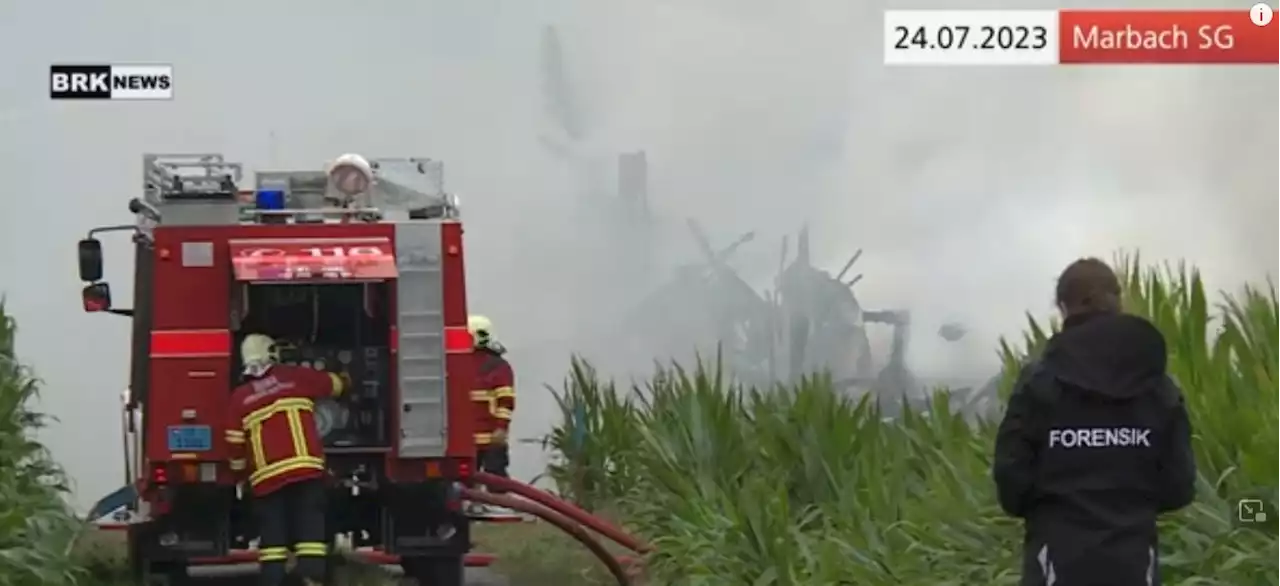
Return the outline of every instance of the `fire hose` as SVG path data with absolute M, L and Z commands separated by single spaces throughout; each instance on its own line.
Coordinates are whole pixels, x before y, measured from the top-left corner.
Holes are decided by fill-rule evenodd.
M 484 472 L 477 472 L 474 476 L 475 480 L 487 486 L 517 494 L 576 522 L 585 526 L 636 553 L 649 553 L 652 548 L 626 533 L 617 527 L 572 504 L 559 499 L 547 492 L 514 480 Z
M 571 518 L 538 503 L 531 502 L 505 495 L 488 493 L 472 489 L 463 489 L 462 496 L 468 500 L 503 507 L 537 516 L 555 525 L 586 547 L 604 564 L 620 586 L 631 586 L 630 577 L 619 561 L 596 539 Z

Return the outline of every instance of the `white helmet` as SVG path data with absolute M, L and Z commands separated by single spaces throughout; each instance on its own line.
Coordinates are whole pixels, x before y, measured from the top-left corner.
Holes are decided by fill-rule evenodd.
M 240 351 L 245 375 L 257 377 L 263 375 L 275 364 L 279 361 L 279 353 L 276 343 L 271 337 L 261 334 L 250 334 L 241 342 Z
M 492 321 L 488 318 L 482 315 L 470 315 L 468 318 L 468 331 L 472 334 L 475 348 L 495 349 L 500 348 L 494 335 Z

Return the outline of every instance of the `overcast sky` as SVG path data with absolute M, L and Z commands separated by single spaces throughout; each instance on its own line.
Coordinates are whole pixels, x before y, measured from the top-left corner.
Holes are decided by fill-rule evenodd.
M 864 248 L 858 295 L 873 308 L 910 307 L 927 330 L 947 319 L 969 323 L 973 333 L 958 345 L 942 345 L 927 331 L 913 339 L 911 362 L 929 375 L 991 373 L 996 336 L 1017 331 L 1024 311 L 1048 315 L 1053 277 L 1069 259 L 1138 247 L 1148 259 L 1193 260 L 1222 288 L 1274 273 L 1277 266 L 1277 68 L 885 69 L 879 65 L 882 0 L 626 0 L 302 2 L 223 2 L 14 0 L 0 7 L 0 168 L 6 204 L 0 216 L 0 286 L 23 329 L 18 349 L 46 381 L 44 406 L 62 420 L 45 438 L 78 483 L 77 501 L 84 506 L 121 483 L 118 401 L 126 376 L 128 331 L 125 319 L 80 313 L 73 245 L 90 226 L 130 221 L 124 202 L 139 194 L 141 152 L 219 151 L 252 167 L 316 167 L 341 152 L 431 157 L 445 160 L 449 185 L 461 195 L 468 223 L 471 306 L 495 319 L 522 379 L 517 435 L 534 437 L 550 423 L 549 401 L 540 384 L 559 376 L 575 337 L 592 335 L 587 354 L 609 359 L 608 326 L 627 310 L 621 300 L 660 280 L 662 272 L 622 285 L 603 275 L 620 245 L 596 202 L 582 197 L 589 167 L 610 182 L 609 158 L 618 150 L 644 148 L 650 155 L 653 202 L 674 257 L 695 258 L 681 221 L 696 216 L 720 243 L 753 228 L 762 236 L 737 259 L 743 272 L 758 282 L 775 270 L 780 236 L 811 221 L 816 262 L 835 271 L 855 248 Z M 169 102 L 49 102 L 46 75 L 51 62 L 170 62 L 175 68 L 175 99 Z M 588 133 L 577 166 L 549 155 L 536 138 L 550 127 L 539 90 L 539 35 L 544 24 L 558 24 Z M 130 296 L 129 251 L 124 239 L 108 242 L 108 273 L 122 306 Z M 516 455 L 516 475 L 529 478 L 541 465 L 535 449 L 522 446 Z

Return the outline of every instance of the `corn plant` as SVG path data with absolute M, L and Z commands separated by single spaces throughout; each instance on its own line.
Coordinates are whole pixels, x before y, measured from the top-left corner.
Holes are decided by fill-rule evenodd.
M 620 509 L 629 524 L 657 546 L 646 567 L 657 583 L 821 586 L 829 584 L 908 585 L 1017 584 L 1021 540 L 1021 524 L 998 511 L 989 474 L 995 422 L 962 416 L 940 397 L 890 420 L 872 399 L 853 400 L 835 391 L 827 377 L 811 377 L 786 387 L 755 389 L 738 385 L 713 362 L 687 370 L 675 365 L 660 369 L 647 383 L 622 391 L 577 360 L 559 399 L 565 419 L 547 441 L 559 459 L 552 473 L 578 498 Z M 1277 584 L 1276 532 L 1241 528 L 1234 522 L 1235 500 L 1243 495 L 1276 499 L 1277 379 L 1277 301 L 1274 285 L 1212 300 L 1196 271 L 1185 267 L 1142 268 L 1136 257 L 1122 259 L 1125 308 L 1151 320 L 1169 340 L 1170 372 L 1183 388 L 1194 427 L 1200 491 L 1192 507 L 1161 520 L 1166 584 Z M 1030 318 L 1021 343 L 1001 342 L 1002 396 L 1006 396 L 1021 365 L 1037 354 L 1058 325 Z
M 601 502 L 612 502 L 624 493 L 630 482 L 629 460 L 616 450 L 636 444 L 636 420 L 633 403 L 619 394 L 613 382 L 601 381 L 592 367 L 575 356 L 571 361 L 571 371 L 564 383 L 564 392 L 550 389 L 560 411 L 562 424 L 555 427 L 552 432 L 540 440 L 543 448 L 555 456 L 547 468 L 546 474 L 554 483 L 559 494 L 590 510 L 596 510 Z M 599 451 L 602 446 L 614 447 L 612 452 Z
M 42 586 L 74 583 L 78 572 L 68 557 L 69 549 L 80 524 L 72 517 L 63 498 L 68 490 L 63 472 L 52 462 L 45 447 L 36 440 L 34 435 L 46 422 L 46 417 L 30 408 L 38 393 L 38 384 L 29 371 L 18 362 L 14 349 L 16 326 L 0 301 L 0 586 Z

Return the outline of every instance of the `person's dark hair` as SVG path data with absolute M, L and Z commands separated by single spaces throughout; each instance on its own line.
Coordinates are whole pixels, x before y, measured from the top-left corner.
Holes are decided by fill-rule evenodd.
M 1120 312 L 1120 283 L 1114 271 L 1104 262 L 1096 258 L 1082 258 L 1072 263 L 1061 273 L 1056 286 L 1056 304 L 1067 315 L 1100 312 Z

